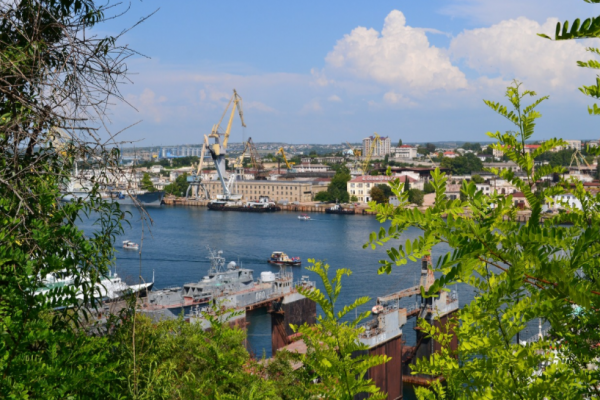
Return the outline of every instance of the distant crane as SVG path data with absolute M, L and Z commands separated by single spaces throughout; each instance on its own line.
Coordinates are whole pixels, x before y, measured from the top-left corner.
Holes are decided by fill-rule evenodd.
M 376 133 L 374 133 L 372 141 L 367 153 L 363 159 L 361 168 L 362 174 L 363 176 L 368 174 L 370 165 L 369 165 L 375 148 L 377 144 L 380 144 L 380 136 Z
M 282 147 L 275 153 L 277 154 L 281 154 L 285 163 L 287 167 L 288 171 L 292 170 L 292 165 L 296 164 L 293 162 L 288 162 L 288 160 L 285 154 L 284 148 Z M 278 164 L 278 172 L 280 175 L 280 167 Z
M 572 167 L 573 163 L 575 163 L 579 173 L 581 169 L 581 161 L 583 161 L 589 169 L 593 169 L 592 168 L 586 160 L 579 150 L 575 149 L 575 150 L 571 158 L 570 164 L 569 167 L 570 168 Z
M 210 195 L 206 187 L 202 182 L 202 171 L 205 155 L 205 151 L 209 146 L 208 139 L 207 135 L 204 135 L 204 141 L 201 148 L 201 153 L 196 173 L 188 177 L 188 181 L 190 184 L 186 192 L 186 198 L 189 198 L 190 189 L 192 192 L 192 196 L 197 199 L 200 193 L 200 189 L 202 189 L 207 200 L 210 200 Z
M 255 179 L 260 180 L 265 180 L 266 178 L 265 174 L 266 172 L 251 137 L 249 137 L 247 143 L 250 156 L 253 167 L 256 172 Z

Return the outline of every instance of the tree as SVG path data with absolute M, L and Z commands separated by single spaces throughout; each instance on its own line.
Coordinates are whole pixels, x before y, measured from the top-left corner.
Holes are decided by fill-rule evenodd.
M 477 174 L 475 174 L 471 176 L 471 180 L 477 184 L 480 184 L 485 182 L 485 179 L 479 175 Z
M 351 180 L 350 172 L 348 168 L 344 166 L 338 166 L 335 174 L 331 182 L 328 186 L 327 190 L 332 201 L 336 200 L 342 203 L 345 203 L 349 201 L 349 194 L 347 191 L 347 182 Z
M 176 196 L 182 196 L 186 194 L 189 184 L 187 181 L 187 173 L 183 173 L 182 175 L 178 176 L 174 182 L 164 187 L 164 191 L 169 194 Z
M 563 173 L 563 167 L 547 165 L 533 167 L 534 157 L 566 143 L 558 139 L 549 139 L 530 155 L 523 146 L 533 135 L 536 120 L 541 116 L 536 108 L 546 97 L 535 99 L 531 105 L 524 105 L 525 97 L 535 96 L 534 92 L 522 90 L 516 81 L 506 92 L 512 110 L 496 102 L 484 101 L 491 109 L 516 125 L 517 133 L 487 133 L 497 141 L 495 148 L 504 150 L 506 155 L 523 169 L 525 178 L 516 177 L 512 171 L 491 169 L 493 173 L 508 181 L 527 196 L 531 209 L 531 218 L 524 224 L 516 219 L 517 207 L 509 197 L 496 194 L 486 196 L 476 189 L 475 183 L 463 181 L 461 191 L 467 200 L 447 200 L 445 196 L 446 176 L 437 169 L 432 175 L 436 194 L 435 205 L 425 214 L 415 215 L 402 207 L 408 198 L 399 185 L 392 188 L 399 198 L 400 206 L 395 211 L 386 206 L 378 206 L 379 220 L 391 219 L 396 229 L 371 236 L 370 244 L 374 246 L 399 238 L 405 229 L 421 229 L 423 236 L 389 253 L 390 259 L 381 261 L 380 273 L 390 272 L 392 267 L 431 253 L 434 246 L 443 245 L 449 248 L 432 267 L 439 277 L 424 296 L 433 296 L 444 287 L 459 283 L 472 285 L 475 295 L 473 301 L 462 309 L 452 323 L 459 342 L 458 351 L 451 351 L 447 345 L 452 337 L 442 330 L 421 322 L 420 327 L 442 344 L 440 351 L 428 360 L 419 361 L 412 372 L 444 376 L 447 386 L 436 383 L 429 389 L 418 389 L 420 398 L 485 398 L 496 399 L 597 398 L 598 389 L 600 349 L 596 345 L 600 340 L 597 328 L 600 322 L 600 282 L 597 278 L 600 270 L 600 229 L 599 196 L 586 191 L 582 183 L 561 181 L 558 185 L 535 187 L 542 176 Z M 551 199 L 568 191 L 581 201 L 582 207 L 567 207 L 570 212 L 542 219 L 542 199 Z M 526 344 L 519 343 L 519 334 L 530 323 L 536 323 L 540 319 L 551 328 L 549 334 L 542 340 Z
M 377 186 L 372 187 L 370 191 L 371 200 L 379 204 L 387 203 L 388 199 L 386 198 L 384 193 L 382 189 L 381 189 L 378 184 Z
M 419 206 L 422 206 L 424 199 L 424 192 L 418 189 L 409 189 L 407 193 L 408 193 L 408 201 L 413 204 L 415 204 Z
M 142 189 L 147 191 L 152 192 L 156 191 L 156 189 L 153 184 L 148 173 L 144 173 L 143 177 L 141 181 L 141 187 Z
M 398 147 L 400 147 L 404 144 L 403 143 L 402 139 L 399 139 L 397 146 Z
M 439 165 L 443 168 L 446 168 L 450 170 L 452 174 L 457 175 L 468 175 L 474 172 L 478 172 L 483 170 L 483 164 L 479 158 L 475 154 L 469 153 L 453 158 L 444 157 Z
M 427 194 L 434 193 L 435 191 L 435 189 L 432 183 L 428 181 L 424 183 L 424 193 Z
M 114 255 L 113 239 L 122 232 L 121 219 L 124 214 L 117 203 L 104 201 L 99 193 L 101 177 L 94 178 L 86 185 L 91 188 L 86 201 L 63 201 L 77 159 L 79 168 L 109 169 L 118 175 L 119 145 L 111 140 L 109 149 L 97 140 L 96 129 L 105 123 L 103 112 L 112 102 L 121 98 L 116 83 L 126 80 L 125 60 L 133 53 L 129 48 L 117 46 L 115 37 L 103 37 L 97 24 L 103 21 L 106 8 L 84 0 L 25 1 L 0 2 L 0 179 L 0 364 L 0 398 L 116 398 L 123 394 L 110 383 L 118 381 L 117 364 L 110 356 L 112 343 L 88 330 L 86 318 L 101 302 L 98 285 L 112 266 Z M 72 277 L 73 285 L 49 290 L 43 280 L 59 274 Z M 84 233 L 75 223 L 82 218 L 90 218 L 95 231 Z M 94 165 L 86 163 L 93 154 Z
M 356 202 L 358 201 L 358 197 L 354 195 L 351 195 L 350 198 L 350 202 Z
M 389 357 L 382 355 L 357 355 L 369 348 L 357 340 L 359 335 L 365 328 L 358 328 L 358 324 L 371 313 L 367 311 L 359 314 L 354 320 L 344 321 L 344 317 L 351 315 L 355 309 L 369 302 L 370 298 L 362 297 L 340 310 L 336 310 L 336 304 L 341 288 L 341 280 L 343 276 L 350 276 L 352 271 L 345 269 L 337 269 L 333 279 L 329 279 L 329 265 L 312 259 L 308 259 L 312 265 L 306 269 L 315 273 L 321 278 L 325 292 L 315 288 L 310 289 L 298 288 L 299 292 L 319 305 L 323 313 L 317 316 L 317 325 L 311 326 L 305 324 L 301 326 L 292 326 L 293 330 L 301 333 L 307 347 L 307 352 L 302 358 L 302 362 L 309 371 L 313 371 L 311 379 L 320 378 L 320 383 L 316 385 L 312 398 L 321 398 L 347 400 L 353 400 L 358 393 L 370 393 L 370 399 L 383 399 L 387 398 L 386 394 L 381 392 L 370 379 L 364 379 L 366 372 L 371 368 L 389 361 Z
M 332 201 L 331 198 L 331 197 L 328 191 L 321 191 L 317 193 L 314 198 L 315 201 L 326 202 Z

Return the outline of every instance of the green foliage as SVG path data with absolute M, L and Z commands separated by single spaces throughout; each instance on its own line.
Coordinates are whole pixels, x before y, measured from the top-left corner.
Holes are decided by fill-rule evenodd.
M 563 168 L 546 165 L 534 168 L 534 158 L 566 142 L 556 139 L 547 140 L 532 155 L 525 151 L 524 143 L 532 137 L 536 120 L 542 115 L 535 109 L 545 98 L 540 98 L 525 106 L 523 98 L 536 96 L 534 92 L 521 90 L 518 82 L 505 92 L 512 110 L 496 102 L 486 101 L 486 105 L 516 125 L 516 133 L 487 133 L 498 142 L 494 146 L 505 151 L 508 157 L 522 168 L 526 176 L 522 179 L 509 170 L 490 170 L 524 193 L 531 207 L 531 218 L 524 224 L 517 221 L 517 208 L 510 197 L 495 194 L 488 196 L 476 190 L 475 182 L 463 182 L 461 190 L 465 200 L 447 200 L 445 196 L 447 177 L 437 169 L 432 175 L 436 196 L 435 206 L 423 212 L 404 207 L 409 197 L 396 182 L 392 187 L 401 204 L 395 209 L 389 205 L 372 205 L 381 221 L 392 220 L 391 228 L 372 234 L 367 246 L 378 246 L 399 238 L 408 228 L 421 230 L 423 236 L 388 250 L 389 259 L 381 261 L 380 273 L 389 273 L 394 265 L 400 266 L 431 253 L 434 247 L 442 243 L 451 249 L 436 260 L 434 268 L 437 278 L 425 296 L 433 296 L 445 287 L 459 283 L 470 285 L 474 291 L 474 300 L 457 313 L 454 329 L 459 341 L 458 349 L 452 352 L 448 345 L 450 338 L 443 330 L 424 324 L 419 327 L 442 344 L 441 350 L 429 359 L 420 360 L 412 372 L 444 376 L 447 385 L 417 390 L 421 399 L 447 398 L 484 399 L 566 399 L 597 398 L 600 372 L 597 368 L 600 357 L 599 341 L 600 307 L 600 196 L 586 191 L 581 182 L 560 182 L 556 185 L 535 186 L 541 177 L 561 173 Z M 568 192 L 581 201 L 582 209 L 561 205 L 570 211 L 541 219 L 543 201 L 552 203 L 554 196 Z M 517 343 L 517 336 L 529 325 L 536 324 L 539 318 L 551 329 L 543 340 L 527 344 Z
M 351 195 L 350 197 L 350 201 L 352 202 L 356 202 L 358 201 L 358 197 L 354 195 Z
M 477 174 L 475 174 L 471 176 L 471 180 L 477 184 L 480 184 L 485 182 L 485 179 L 479 175 Z
M 184 196 L 190 184 L 187 182 L 187 173 L 184 173 L 176 178 L 175 182 L 168 185 L 164 188 L 165 193 L 171 194 L 177 196 Z
M 569 30 L 569 20 L 562 23 L 558 22 L 555 31 L 554 40 L 558 41 L 580 39 L 595 39 L 600 38 L 600 17 L 592 17 L 585 19 L 582 24 L 579 18 L 575 19 Z M 579 87 L 579 90 L 585 95 L 596 99 L 600 98 L 600 77 L 596 77 L 596 82 L 592 85 Z M 594 59 L 585 61 L 576 61 L 579 67 L 592 69 L 596 70 L 600 69 L 600 62 Z M 596 103 L 587 108 L 590 115 L 600 115 L 600 108 Z M 596 56 L 600 54 L 600 48 L 590 47 L 585 49 Z M 583 0 L 588 3 L 598 3 L 598 0 Z M 551 37 L 545 34 L 537 34 L 547 39 L 551 39 Z
M 397 146 L 398 147 L 400 147 L 404 144 L 403 143 L 402 139 L 399 139 Z
M 467 154 L 453 158 L 448 158 L 446 157 L 442 158 L 440 165 L 441 168 L 446 168 L 450 170 L 451 174 L 456 175 L 467 175 L 473 172 L 478 172 L 483 170 L 483 164 L 479 158 L 475 154 L 471 153 L 467 153 Z
M 423 206 L 424 196 L 424 192 L 418 189 L 414 188 L 415 189 L 409 189 L 408 194 L 408 201 L 413 204 L 415 204 L 419 206 Z
M 144 173 L 143 177 L 140 184 L 142 189 L 151 192 L 157 191 L 153 184 L 148 173 Z
M 428 181 L 424 185 L 424 193 L 427 194 L 434 193 L 435 191 L 435 189 L 432 183 Z
M 425 155 L 435 153 L 436 146 L 435 145 L 431 143 L 427 143 L 423 148 L 423 146 L 419 146 L 417 149 L 417 153 Z
M 379 185 L 372 187 L 370 191 L 371 200 L 379 204 L 386 203 L 388 202 L 388 197 L 387 199 L 383 191 Z
M 470 150 L 476 152 L 480 152 L 481 150 L 481 144 L 477 142 L 473 143 L 467 142 L 465 142 L 461 147 L 466 150 Z
M 342 287 L 341 282 L 342 277 L 352 275 L 351 271 L 347 269 L 337 269 L 334 278 L 329 279 L 329 265 L 310 259 L 311 266 L 306 269 L 315 273 L 322 279 L 325 293 L 316 288 L 309 289 L 299 288 L 301 294 L 314 301 L 321 307 L 322 314 L 317 317 L 317 325 L 311 326 L 305 324 L 301 326 L 291 326 L 295 331 L 300 332 L 307 346 L 307 352 L 301 359 L 307 369 L 313 373 L 312 378 L 321 380 L 313 389 L 313 398 L 352 400 L 359 393 L 371 393 L 370 399 L 384 399 L 388 396 L 380 392 L 370 379 L 364 379 L 366 373 L 371 368 L 389 361 L 389 357 L 384 355 L 376 356 L 370 356 L 366 354 L 359 355 L 355 353 L 364 352 L 368 347 L 358 341 L 359 334 L 364 332 L 364 328 L 358 326 L 359 322 L 370 315 L 370 311 L 362 312 L 355 320 L 342 322 L 345 316 L 350 315 L 358 307 L 367 303 L 370 299 L 366 297 L 359 298 L 351 304 L 344 307 L 340 310 L 336 310 L 336 303 Z
M 253 399 L 277 399 L 273 383 L 253 373 L 261 369 L 250 357 L 244 346 L 246 338 L 244 331 L 228 325 L 233 312 L 214 305 L 209 311 L 202 314 L 211 326 L 210 330 L 204 330 L 201 324 L 185 322 L 182 317 L 175 320 L 163 320 L 157 323 L 142 315 L 130 316 L 127 323 L 110 336 L 114 344 L 113 357 L 118 360 L 124 360 L 119 369 L 119 374 L 123 379 L 121 385 L 122 392 L 127 398 L 144 399 L 248 399 L 252 393 Z
M 95 329 L 88 330 L 87 316 L 100 304 L 97 284 L 107 275 L 114 257 L 113 238 L 122 232 L 121 219 L 123 214 L 117 203 L 104 202 L 98 192 L 99 184 L 92 182 L 88 201 L 61 202 L 61 191 L 69 180 L 76 159 L 86 160 L 92 153 L 100 166 L 117 165 L 119 150 L 109 150 L 91 141 L 82 140 L 87 129 L 83 121 L 92 117 L 86 112 L 87 98 L 100 110 L 106 105 L 97 95 L 111 97 L 103 88 L 106 79 L 118 81 L 117 70 L 106 55 L 116 51 L 113 38 L 86 40 L 79 36 L 84 28 L 90 29 L 103 18 L 104 9 L 84 0 L 4 2 L 0 3 L 0 117 L 0 287 L 0 398 L 13 399 L 113 398 L 121 396 L 110 383 L 119 379 L 115 372 L 121 361 L 110 359 L 111 344 L 107 339 L 94 336 Z M 46 290 L 44 279 L 52 274 L 60 274 L 72 277 L 73 285 Z M 85 235 L 75 224 L 82 218 L 90 218 L 97 229 Z M 56 127 L 73 127 L 80 128 L 81 136 L 64 132 L 63 138 Z M 121 48 L 119 57 L 128 58 L 129 51 Z M 116 75 L 96 69 L 101 64 Z M 82 82 L 93 82 L 94 89 Z
M 331 201 L 337 201 L 341 203 L 347 203 L 349 200 L 349 194 L 347 190 L 347 182 L 351 180 L 350 172 L 348 168 L 344 166 L 338 166 L 335 174 L 331 182 L 328 186 L 327 192 Z
M 321 191 L 317 193 L 314 198 L 315 201 L 326 202 L 332 201 L 331 198 L 331 197 L 328 191 Z

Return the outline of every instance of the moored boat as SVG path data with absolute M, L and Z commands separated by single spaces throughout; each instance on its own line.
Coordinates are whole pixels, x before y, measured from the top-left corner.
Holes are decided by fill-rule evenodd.
M 343 208 L 341 205 L 337 204 L 325 210 L 325 212 L 329 214 L 345 214 L 349 215 L 351 214 L 355 214 L 355 212 L 354 208 Z
M 311 219 L 309 215 L 305 214 L 300 214 L 302 215 L 298 216 L 298 219 L 303 220 L 309 220 Z
M 139 249 L 139 245 L 138 244 L 128 240 L 124 240 L 126 241 L 123 241 L 123 248 L 126 249 L 137 250 Z
M 289 257 L 286 253 L 279 251 L 274 251 L 268 261 L 268 263 L 273 264 L 282 265 L 299 266 L 301 265 L 301 261 L 299 257 Z

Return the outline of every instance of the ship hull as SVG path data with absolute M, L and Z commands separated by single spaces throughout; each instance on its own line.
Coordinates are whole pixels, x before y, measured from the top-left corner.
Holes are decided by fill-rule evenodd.
M 278 265 L 297 266 L 301 266 L 301 261 L 278 261 L 270 260 L 269 258 L 268 263 Z
M 333 210 L 327 209 L 325 212 L 328 214 L 336 214 L 351 215 L 355 214 L 355 210 L 354 209 L 348 210 L 350 209 L 338 210 Z

